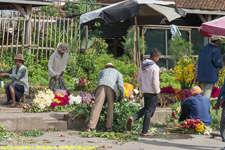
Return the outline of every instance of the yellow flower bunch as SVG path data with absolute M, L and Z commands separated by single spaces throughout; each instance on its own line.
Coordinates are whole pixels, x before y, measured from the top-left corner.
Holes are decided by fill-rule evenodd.
M 58 92 L 57 96 L 62 97 L 64 97 L 64 95 L 63 95 L 59 93 Z
M 198 132 L 203 132 L 205 128 L 204 124 L 202 124 L 198 123 L 197 127 L 194 129 Z
M 62 102 L 57 99 L 55 99 L 52 101 L 58 104 L 60 104 Z
M 128 95 L 128 91 L 124 85 L 125 92 L 125 96 L 128 97 L 130 97 Z
M 193 81 L 195 77 L 196 73 L 195 74 L 196 70 L 194 64 L 193 59 L 189 58 L 187 59 L 181 58 L 173 70 L 172 68 L 171 71 L 174 75 L 175 77 L 175 81 L 180 82 L 182 89 L 187 89 L 191 88 Z

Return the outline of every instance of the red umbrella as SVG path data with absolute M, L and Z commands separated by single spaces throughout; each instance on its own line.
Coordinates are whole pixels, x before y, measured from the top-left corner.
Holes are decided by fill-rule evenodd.
M 225 36 L 225 17 L 223 17 L 207 22 L 203 23 L 202 26 L 201 26 L 199 31 L 203 36 L 210 37 L 213 35 L 216 35 Z

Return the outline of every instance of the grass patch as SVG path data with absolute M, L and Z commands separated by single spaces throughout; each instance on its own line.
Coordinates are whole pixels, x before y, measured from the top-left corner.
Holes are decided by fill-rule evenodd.
M 131 134 L 133 133 L 129 132 L 123 133 L 116 132 L 118 133 L 112 132 L 99 132 L 94 131 L 90 132 L 80 132 L 80 135 L 91 138 L 93 137 L 97 137 L 110 139 L 119 141 L 123 142 L 136 141 L 138 140 L 138 137 Z
M 34 129 L 33 130 L 27 131 L 22 132 L 21 135 L 21 136 L 30 137 L 38 137 L 43 135 L 45 134 L 41 131 Z

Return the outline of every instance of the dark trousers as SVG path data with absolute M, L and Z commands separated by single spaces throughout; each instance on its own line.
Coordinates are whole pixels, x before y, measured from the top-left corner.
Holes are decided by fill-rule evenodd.
M 186 107 L 182 107 L 181 114 L 179 121 L 183 121 L 187 119 L 191 119 L 190 116 L 190 110 Z
M 150 120 L 151 118 L 154 114 L 157 104 L 158 98 L 157 94 L 145 93 L 144 94 L 144 107 L 134 115 L 133 116 L 134 121 L 135 121 L 139 119 L 144 116 L 143 128 L 142 133 L 148 133 L 149 128 L 150 124 Z

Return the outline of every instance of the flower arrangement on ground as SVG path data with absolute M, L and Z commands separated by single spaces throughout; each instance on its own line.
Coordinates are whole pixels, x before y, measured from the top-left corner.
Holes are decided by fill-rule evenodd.
M 51 104 L 51 108 L 53 108 L 54 110 L 55 107 L 60 105 L 61 106 L 67 105 L 69 102 L 69 96 L 66 91 L 67 90 L 56 90 L 54 99 L 53 100 Z
M 80 104 L 82 101 L 82 99 L 80 95 L 76 96 L 70 95 L 69 98 L 69 105 L 73 105 Z
M 42 109 L 44 109 L 50 106 L 55 96 L 53 92 L 49 89 L 42 91 L 38 91 L 38 94 L 36 94 L 34 99 L 32 103 L 32 106 Z
M 213 131 L 212 130 L 209 126 L 205 126 L 200 120 L 196 119 L 188 119 L 182 122 L 176 123 L 175 123 L 168 128 L 169 131 L 172 132 L 180 131 L 180 130 L 184 132 L 195 133 L 197 133 L 207 135 L 211 135 L 209 134 Z
M 176 92 L 176 96 L 177 100 L 182 101 L 184 101 L 193 95 L 191 93 L 188 89 L 183 89 L 185 90 L 177 90 Z
M 79 79 L 75 85 L 75 89 L 78 90 L 86 90 L 89 85 L 89 81 L 83 78 L 79 78 Z
M 82 102 L 80 103 L 88 105 L 92 104 L 95 99 L 94 95 L 90 93 L 85 92 L 81 92 L 83 93 L 80 93 L 80 97 L 82 98 Z

